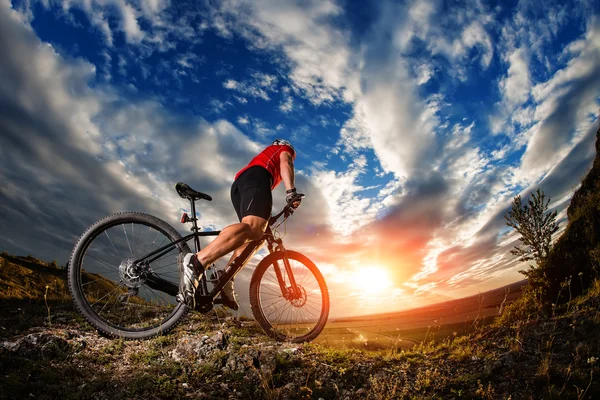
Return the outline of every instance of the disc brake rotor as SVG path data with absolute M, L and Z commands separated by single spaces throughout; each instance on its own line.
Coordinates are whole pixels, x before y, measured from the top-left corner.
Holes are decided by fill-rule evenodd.
M 129 288 L 138 288 L 143 285 L 146 280 L 142 273 L 143 269 L 141 266 L 134 264 L 135 258 L 130 257 L 123 260 L 120 265 L 119 268 L 120 277 L 123 283 Z
M 292 298 L 289 299 L 290 302 L 294 307 L 298 308 L 302 307 L 306 304 L 307 300 L 307 295 L 306 291 L 304 287 L 300 285 L 297 285 L 297 289 L 300 293 L 299 297 L 297 295 Z M 288 287 L 288 292 L 291 293 L 292 291 L 292 287 Z

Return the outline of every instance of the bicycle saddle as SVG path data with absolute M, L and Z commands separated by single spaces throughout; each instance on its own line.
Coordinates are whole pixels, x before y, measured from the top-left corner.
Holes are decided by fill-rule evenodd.
M 204 199 L 209 201 L 213 200 L 211 196 L 195 190 L 188 185 L 182 182 L 178 182 L 175 188 L 180 197 L 191 200 L 196 201 L 194 200 Z

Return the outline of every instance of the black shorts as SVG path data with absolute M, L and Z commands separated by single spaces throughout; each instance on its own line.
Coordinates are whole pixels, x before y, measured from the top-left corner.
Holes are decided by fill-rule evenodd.
M 270 218 L 273 201 L 271 189 L 272 178 L 270 173 L 264 168 L 260 166 L 253 166 L 244 171 L 234 182 L 231 188 L 231 199 L 239 219 L 241 221 L 244 217 L 249 215 L 261 217 L 267 220 Z

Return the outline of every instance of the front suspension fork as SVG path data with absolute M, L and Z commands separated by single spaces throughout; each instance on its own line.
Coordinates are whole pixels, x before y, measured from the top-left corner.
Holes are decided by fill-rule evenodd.
M 282 294 L 285 299 L 292 299 L 297 298 L 301 296 L 301 292 L 296 283 L 294 275 L 288 258 L 287 253 L 281 242 L 278 242 L 275 251 L 279 251 L 283 252 L 283 260 L 284 268 L 289 280 L 290 288 L 288 289 L 282 272 L 278 260 L 275 260 L 274 267 L 276 275 Z M 273 246 L 269 245 L 269 250 L 273 251 L 272 247 Z

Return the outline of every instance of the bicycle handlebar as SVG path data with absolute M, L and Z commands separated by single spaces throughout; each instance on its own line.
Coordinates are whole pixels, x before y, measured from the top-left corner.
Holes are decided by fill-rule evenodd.
M 281 216 L 285 214 L 285 218 L 294 213 L 295 207 L 293 207 L 293 203 L 298 202 L 296 201 L 300 200 L 306 196 L 303 194 L 296 194 L 295 196 L 290 199 L 290 200 L 282 210 L 282 211 L 277 214 L 269 219 L 269 224 L 270 226 L 274 224 Z

